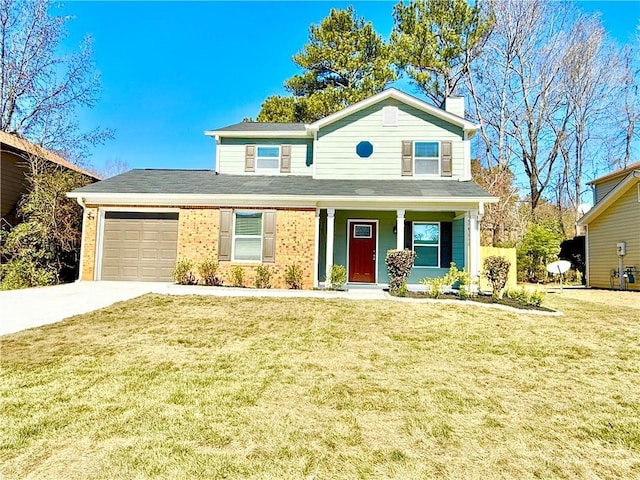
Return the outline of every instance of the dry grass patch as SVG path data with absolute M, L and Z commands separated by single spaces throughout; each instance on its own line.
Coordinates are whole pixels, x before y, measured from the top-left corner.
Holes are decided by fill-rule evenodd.
M 640 476 L 640 318 L 639 296 L 631 293 L 566 290 L 563 295 L 550 294 L 546 303 L 567 313 L 564 317 L 543 317 L 466 306 L 330 300 L 146 296 L 56 324 L 2 338 L 2 426 L 0 450 L 4 478 L 100 479 L 161 478 L 556 478 L 631 478 Z

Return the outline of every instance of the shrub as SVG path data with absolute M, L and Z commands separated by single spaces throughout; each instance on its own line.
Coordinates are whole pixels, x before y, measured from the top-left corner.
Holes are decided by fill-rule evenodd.
M 458 290 L 459 294 L 459 298 L 462 300 L 466 300 L 468 299 L 470 295 L 470 291 L 468 286 L 463 284 L 460 284 Z
M 256 268 L 255 283 L 255 287 L 259 289 L 271 288 L 270 282 L 271 276 L 271 272 L 268 265 L 258 265 Z
M 57 283 L 56 272 L 52 267 L 43 267 L 28 259 L 14 259 L 7 263 L 0 266 L 0 290 L 9 290 L 50 285 Z
M 396 296 L 401 297 L 406 297 L 408 290 L 406 282 L 403 282 L 396 292 Z
M 330 282 L 333 289 L 340 289 L 346 284 L 347 280 L 347 274 L 346 267 L 338 264 L 334 264 L 331 269 L 330 276 Z
M 236 266 L 231 269 L 229 273 L 231 285 L 235 287 L 243 287 L 245 280 L 244 275 L 244 271 L 240 266 Z
M 385 261 L 390 280 L 390 292 L 392 295 L 396 295 L 399 289 L 406 281 L 406 279 L 412 267 L 413 267 L 416 256 L 415 252 L 409 249 L 399 250 L 392 249 L 392 250 L 387 251 Z
M 197 283 L 196 278 L 192 270 L 193 264 L 191 260 L 185 259 L 179 259 L 176 263 L 172 273 L 174 279 L 177 284 L 184 285 L 193 285 Z
M 438 277 L 434 278 L 426 278 L 421 280 L 420 283 L 428 287 L 427 293 L 431 299 L 435 299 L 439 298 L 442 292 L 442 288 L 447 285 L 449 285 L 449 283 L 445 281 L 445 277 Z
M 538 224 L 533 224 L 524 236 L 517 248 L 517 261 L 518 277 L 520 281 L 532 282 L 534 283 L 543 281 L 547 278 L 546 265 L 551 262 L 557 260 L 562 237 L 550 228 L 544 225 Z
M 538 307 L 540 306 L 546 294 L 542 291 L 536 289 L 532 290 L 526 289 L 528 288 L 520 287 L 522 288 L 510 289 L 505 292 L 506 297 L 524 304 Z
M 484 270 L 483 272 L 492 287 L 492 296 L 495 301 L 501 298 L 502 291 L 506 284 L 510 266 L 510 262 L 505 257 L 499 256 L 490 256 L 485 259 L 483 265 Z
M 301 289 L 302 287 L 303 274 L 302 269 L 299 264 L 294 264 L 286 267 L 285 276 L 285 281 L 290 289 Z
M 211 258 L 205 260 L 198 265 L 198 272 L 201 278 L 205 285 L 212 286 L 218 286 L 222 284 L 221 279 L 217 276 L 217 272 L 219 268 L 218 262 Z

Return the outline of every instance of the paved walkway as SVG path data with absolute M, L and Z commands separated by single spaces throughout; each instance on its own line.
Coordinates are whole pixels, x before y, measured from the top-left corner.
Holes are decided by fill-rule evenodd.
M 127 300 L 148 293 L 179 295 L 205 295 L 247 297 L 285 297 L 342 298 L 362 300 L 386 299 L 383 290 L 376 288 L 352 288 L 347 291 L 326 291 L 263 289 L 192 286 L 183 286 L 166 283 L 140 282 L 78 282 L 55 286 L 6 291 L 0 291 L 0 336 L 60 321 L 65 318 L 103 308 L 117 302 Z

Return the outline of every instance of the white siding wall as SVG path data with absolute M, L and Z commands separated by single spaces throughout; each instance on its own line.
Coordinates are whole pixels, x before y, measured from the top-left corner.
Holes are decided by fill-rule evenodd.
M 316 146 L 316 178 L 404 179 L 421 178 L 401 176 L 401 145 L 403 140 L 429 141 L 452 140 L 453 177 L 440 177 L 447 180 L 457 180 L 466 176 L 468 170 L 465 166 L 465 156 L 469 156 L 469 141 L 464 141 L 462 129 L 414 108 L 403 104 L 392 99 L 388 99 L 320 129 Z M 398 106 L 398 126 L 382 127 L 382 108 L 388 105 Z M 371 142 L 374 148 L 373 154 L 367 158 L 360 158 L 355 151 L 357 143 L 365 140 Z
M 313 141 L 311 138 L 307 139 L 259 139 L 237 138 L 222 138 L 218 150 L 219 158 L 216 159 L 216 168 L 218 172 L 225 174 L 242 174 L 253 175 L 260 174 L 260 172 L 250 173 L 245 173 L 245 147 L 247 144 L 262 145 L 291 145 L 291 175 L 312 175 L 312 147 Z

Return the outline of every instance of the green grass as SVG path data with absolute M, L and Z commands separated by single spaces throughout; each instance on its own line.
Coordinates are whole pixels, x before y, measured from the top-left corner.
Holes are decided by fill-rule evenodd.
M 548 295 L 546 304 L 563 310 L 566 316 L 550 317 L 512 313 L 472 306 L 303 299 L 251 299 L 149 295 L 56 324 L 2 337 L 2 360 L 0 459 L 3 478 L 71 479 L 202 478 L 300 479 L 439 478 L 640 478 L 640 295 L 631 293 L 569 290 Z

